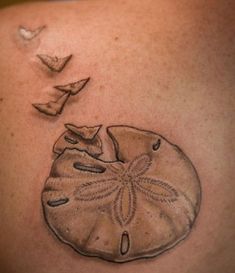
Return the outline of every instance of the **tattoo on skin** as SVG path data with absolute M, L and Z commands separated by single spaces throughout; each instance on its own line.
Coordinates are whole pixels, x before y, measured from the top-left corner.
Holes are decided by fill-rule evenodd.
M 62 113 L 63 110 L 65 105 L 71 95 L 72 96 L 77 95 L 80 91 L 84 89 L 84 88 L 87 84 L 91 78 L 87 78 L 82 80 L 62 86 L 55 86 L 54 88 L 60 91 L 64 92 L 64 93 L 59 99 L 55 101 L 51 101 L 47 103 L 38 103 L 32 104 L 34 108 L 35 108 L 40 112 L 49 116 L 56 116 Z
M 116 125 L 107 127 L 105 141 L 100 133 L 102 125 L 92 126 L 77 126 L 68 122 L 65 126 L 66 130 L 60 135 L 53 146 L 53 151 L 55 158 L 42 192 L 42 203 L 45 220 L 48 226 L 60 241 L 70 246 L 80 254 L 91 257 L 97 257 L 110 262 L 122 263 L 139 259 L 155 257 L 172 248 L 189 235 L 200 209 L 201 195 L 200 181 L 196 170 L 191 161 L 179 147 L 157 133 L 125 125 Z M 75 96 L 86 86 L 90 78 L 81 80 L 63 85 L 54 86 L 55 89 L 64 93 L 55 101 L 50 101 L 46 103 L 37 103 L 32 105 L 40 112 L 49 116 L 56 116 L 61 114 L 70 96 Z M 41 54 L 37 56 L 43 64 L 53 72 L 61 72 L 72 57 L 71 55 L 62 58 Z M 19 31 L 20 36 L 26 40 L 31 40 L 38 36 L 45 26 L 30 30 L 20 26 Z M 114 161 L 105 160 L 104 144 L 107 149 L 111 141 L 113 147 L 108 152 L 113 154 Z
M 67 129 L 58 139 L 54 145 L 53 150 L 53 152 L 59 155 L 63 153 L 66 149 L 76 149 L 80 151 L 86 151 L 89 155 L 97 157 L 101 155 L 102 153 L 102 143 L 100 137 L 97 135 L 101 127 L 101 125 L 93 127 L 78 127 L 72 124 L 65 124 L 65 128 Z
M 190 160 L 179 147 L 171 143 L 162 136 L 156 133 L 129 126 L 117 125 L 106 128 L 107 135 L 113 144 L 114 161 L 103 160 L 100 156 L 103 152 L 103 145 L 106 145 L 99 134 L 101 126 L 87 127 L 79 127 L 72 124 L 65 124 L 66 130 L 55 143 L 53 151 L 57 156 L 53 162 L 49 176 L 46 180 L 42 195 L 42 202 L 46 223 L 61 241 L 69 245 L 79 253 L 88 256 L 98 257 L 108 261 L 123 263 L 137 259 L 154 257 L 173 247 L 189 235 L 199 210 L 201 195 L 199 178 L 196 170 Z
M 42 31 L 43 30 L 47 27 L 44 25 L 45 26 L 41 26 L 34 30 L 28 29 L 22 26 L 19 26 L 18 30 L 19 34 L 24 40 L 28 40 L 29 41 L 33 39 L 39 35 Z
M 87 79 L 80 80 L 76 82 L 71 83 L 64 85 L 57 86 L 53 87 L 60 91 L 70 93 L 70 95 L 75 95 L 79 93 L 86 85 L 90 79 L 91 78 L 87 78 Z
M 70 95 L 67 93 L 63 94 L 58 100 L 54 101 L 51 101 L 47 103 L 43 104 L 37 103 L 39 104 L 32 104 L 34 108 L 38 110 L 40 112 L 47 115 L 51 116 L 55 116 L 59 114 L 61 114 L 68 99 Z
M 38 54 L 37 56 L 41 61 L 41 62 L 45 65 L 53 72 L 60 72 L 64 69 L 66 65 L 71 59 L 73 55 L 65 56 L 67 57 L 60 58 L 56 56 L 51 56 L 44 54 Z

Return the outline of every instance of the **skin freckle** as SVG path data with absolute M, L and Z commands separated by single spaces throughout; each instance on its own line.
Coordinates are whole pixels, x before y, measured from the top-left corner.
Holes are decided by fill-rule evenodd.
M 109 241 L 105 241 L 104 244 L 105 246 L 109 245 Z

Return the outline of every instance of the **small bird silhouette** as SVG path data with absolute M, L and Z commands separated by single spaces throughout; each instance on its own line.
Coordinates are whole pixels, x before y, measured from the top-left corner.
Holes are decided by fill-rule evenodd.
M 71 83 L 64 85 L 55 86 L 54 88 L 60 91 L 64 92 L 69 93 L 74 96 L 75 95 L 79 93 L 77 92 L 80 92 L 86 85 L 90 79 L 91 78 L 87 78 L 85 79 L 84 79 Z
M 55 116 L 62 113 L 64 107 L 70 95 L 71 94 L 67 93 L 63 95 L 56 101 L 51 101 L 47 103 L 43 104 L 32 104 L 36 109 L 42 113 L 43 113 L 50 116 Z
M 40 34 L 40 32 L 47 26 L 41 26 L 34 30 L 28 29 L 22 26 L 19 26 L 18 30 L 21 37 L 25 40 L 31 40 Z
M 67 56 L 62 58 L 60 58 L 56 56 L 53 57 L 48 55 L 42 54 L 38 54 L 37 56 L 41 61 L 42 63 L 48 67 L 51 71 L 56 72 L 61 72 L 72 57 L 72 55 Z

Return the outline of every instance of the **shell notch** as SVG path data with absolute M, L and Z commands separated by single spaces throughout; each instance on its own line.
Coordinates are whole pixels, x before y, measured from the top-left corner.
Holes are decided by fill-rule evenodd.
M 66 149 L 76 149 L 79 151 L 84 151 L 88 153 L 90 155 L 96 157 L 102 154 L 102 142 L 99 136 L 98 137 L 98 133 L 101 127 L 101 125 L 92 127 L 82 126 L 84 127 L 78 127 L 72 124 L 65 124 L 65 128 L 67 129 L 58 139 L 54 145 L 53 149 L 54 153 L 58 154 L 62 154 L 65 150 Z

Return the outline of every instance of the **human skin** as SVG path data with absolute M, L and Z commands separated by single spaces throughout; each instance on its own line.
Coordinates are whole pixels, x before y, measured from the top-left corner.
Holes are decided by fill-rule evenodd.
M 94 0 L 89 1 L 38 3 L 12 7 L 0 10 L 0 137 L 0 184 L 1 203 L 0 210 L 0 264 L 1 272 L 8 273 L 65 273 L 69 272 L 78 273 L 117 273 L 121 272 L 150 273 L 231 273 L 235 271 L 234 253 L 235 249 L 235 228 L 234 152 L 235 64 L 235 21 L 233 11 L 235 7 L 234 1 L 196 1 L 188 0 L 176 1 L 164 0 L 150 1 L 128 0 L 122 1 Z M 124 124 L 159 133 L 183 149 L 196 168 L 201 182 L 202 198 L 200 211 L 189 236 L 175 247 L 155 258 L 118 264 L 82 256 L 56 238 L 45 222 L 41 202 L 41 193 L 51 168 L 53 144 L 64 131 L 64 124 L 69 123 L 94 126 L 102 123 L 104 127 L 117 124 Z M 87 88 L 78 96 L 71 99 L 65 107 L 63 113 L 57 117 L 46 117 L 33 108 L 32 104 L 55 99 L 54 86 L 88 77 L 92 77 Z M 62 56 L 74 55 L 62 72 L 55 75 L 47 70 L 36 57 L 37 53 Z M 17 32 L 19 24 L 33 29 L 46 24 L 46 29 L 35 39 L 25 46 Z

